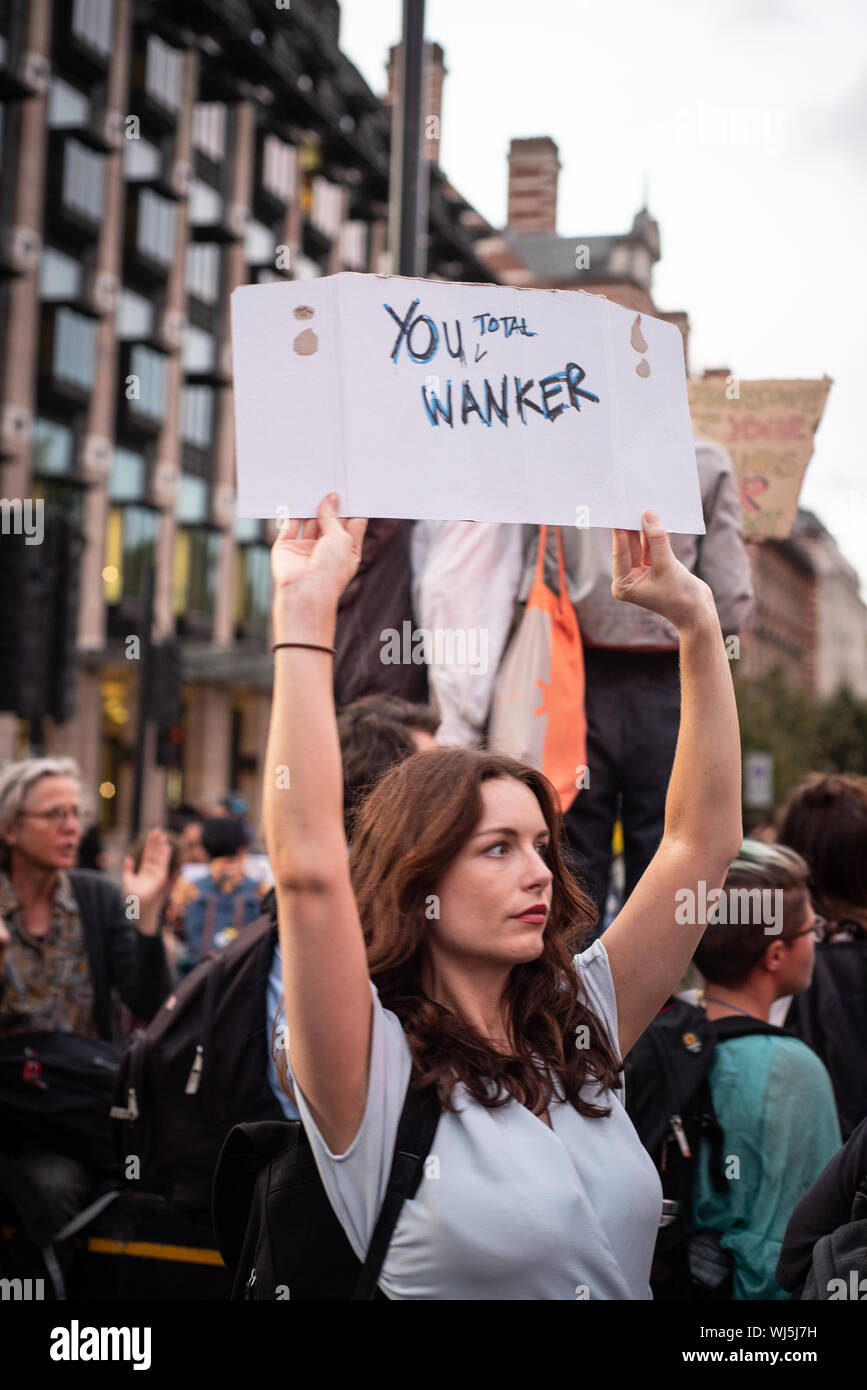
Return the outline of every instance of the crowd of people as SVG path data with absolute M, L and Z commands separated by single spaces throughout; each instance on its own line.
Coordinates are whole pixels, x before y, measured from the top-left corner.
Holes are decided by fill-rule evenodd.
M 305 535 L 302 522 L 282 530 L 273 550 L 275 686 L 266 768 L 292 767 L 291 792 L 265 776 L 261 840 L 247 821 L 247 803 L 231 792 L 217 807 L 177 806 L 128 848 L 118 883 L 107 873 L 98 827 L 85 828 L 89 792 L 71 758 L 26 758 L 0 770 L 0 1061 L 18 1040 L 58 1033 L 118 1047 L 156 1014 L 191 970 L 206 965 L 268 915 L 278 926 L 261 1010 L 271 1092 L 286 1120 L 301 1120 L 317 1161 L 322 1185 L 358 1260 L 364 1260 L 386 1190 L 400 1116 L 409 1086 L 433 1088 L 442 1109 L 432 1151 L 437 1158 L 383 1258 L 379 1287 L 387 1298 L 790 1298 L 808 1286 L 815 1243 L 847 1222 L 867 1167 L 867 778 L 807 770 L 762 838 L 742 838 L 739 729 L 724 638 L 746 624 L 752 601 L 733 476 L 711 446 L 698 452 L 707 535 L 667 538 L 661 524 L 647 512 L 641 533 L 615 532 L 610 556 L 596 533 L 568 537 L 566 575 L 584 639 L 589 780 L 563 816 L 553 789 L 540 772 L 484 746 L 493 680 L 532 561 L 535 529 L 432 522 L 408 546 L 393 530 L 383 544 L 362 550 L 365 523 L 340 519 L 327 498 Z M 376 564 L 389 562 L 389 539 L 411 560 L 413 617 L 429 627 L 466 625 L 466 613 L 498 635 L 489 682 L 444 666 L 427 671 L 430 703 L 405 698 L 396 685 L 346 700 L 330 656 L 358 634 L 360 595 L 377 592 Z M 56 1153 L 6 1124 L 1 1147 L 34 1181 L 57 1233 L 88 1203 L 99 1178 L 84 1154 Z M 622 828 L 621 889 L 612 898 L 612 838 Z M 0 1083 L 0 1107 L 15 1104 L 6 1081 Z

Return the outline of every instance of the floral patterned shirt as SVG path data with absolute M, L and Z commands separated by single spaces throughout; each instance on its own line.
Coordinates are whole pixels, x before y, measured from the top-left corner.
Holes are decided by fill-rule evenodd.
M 68 875 L 59 869 L 52 923 L 45 936 L 34 937 L 27 928 L 17 894 L 7 873 L 0 871 L 0 917 L 6 925 L 11 939 L 6 954 L 5 974 L 0 979 L 0 1036 L 27 1031 L 62 1031 L 93 1038 L 99 1037 L 94 1018 L 94 991 L 80 911 Z

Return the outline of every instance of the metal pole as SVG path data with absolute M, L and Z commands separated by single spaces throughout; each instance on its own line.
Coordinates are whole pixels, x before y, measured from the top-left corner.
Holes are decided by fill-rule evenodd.
M 139 674 L 138 713 L 134 769 L 134 779 L 131 812 L 131 839 L 136 838 L 140 831 L 148 716 L 148 700 L 152 661 L 152 634 L 155 588 L 155 568 L 152 563 L 148 568 L 145 590 L 145 606 L 141 636 L 141 661 Z
M 427 199 L 421 196 L 422 178 L 429 176 L 428 163 L 421 159 L 422 109 L 424 74 L 424 0 L 403 0 L 403 35 L 399 53 L 397 95 L 392 114 L 392 145 L 389 238 L 394 273 L 414 277 L 424 272 L 426 258 L 420 241 L 426 230 L 419 213 L 427 204 Z

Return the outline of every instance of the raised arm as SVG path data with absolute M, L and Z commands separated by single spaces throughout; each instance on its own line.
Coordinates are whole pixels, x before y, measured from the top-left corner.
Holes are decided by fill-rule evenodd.
M 360 1126 L 366 1102 L 372 1005 L 362 930 L 350 881 L 342 811 L 343 782 L 332 685 L 332 658 L 324 651 L 296 646 L 277 649 L 263 795 L 264 835 L 275 882 L 289 1046 L 295 1078 L 332 1153 L 345 1153 Z M 285 524 L 272 549 L 274 641 L 333 647 L 339 596 L 358 568 L 366 521 L 337 519 L 335 493 L 322 502 L 316 522 Z
M 625 1056 L 680 980 L 705 930 L 706 923 L 679 924 L 674 914 L 690 898 L 677 895 L 691 889 L 693 904 L 706 901 L 697 886 L 703 879 L 707 891 L 722 887 L 729 865 L 742 844 L 740 737 L 733 686 L 724 643 L 710 588 L 676 560 L 661 522 L 651 513 L 644 513 L 644 541 L 637 532 L 614 531 L 613 595 L 666 616 L 679 631 L 682 702 L 679 736 L 666 799 L 664 831 L 660 846 L 623 908 L 602 938 L 608 954 L 616 993 L 621 1052 Z

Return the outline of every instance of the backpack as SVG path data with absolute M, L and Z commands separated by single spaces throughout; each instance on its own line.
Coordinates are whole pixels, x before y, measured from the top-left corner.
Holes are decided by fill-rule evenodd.
M 814 1246 L 811 1266 L 799 1298 L 808 1301 L 867 1300 L 867 1174 L 857 1188 L 849 1221 L 819 1239 Z
M 730 1038 L 759 1034 L 791 1036 L 787 1031 L 757 1019 L 740 1016 L 709 1021 L 703 1008 L 675 998 L 661 1010 L 629 1053 L 624 1066 L 627 1112 L 661 1177 L 664 1199 L 663 1214 L 650 1281 L 655 1299 L 731 1299 L 733 1283 L 733 1263 L 728 1252 L 721 1250 L 717 1233 L 695 1230 L 692 1223 L 692 1192 L 701 1140 L 708 1140 L 709 1176 L 717 1193 L 726 1193 L 729 1185 L 723 1169 L 723 1134 L 715 1112 L 708 1078 L 716 1046 Z
M 13 1143 L 18 1151 L 30 1145 L 72 1157 L 105 1174 L 113 1174 L 116 1167 L 109 1114 L 117 1082 L 121 1052 L 113 1043 L 58 1031 L 12 1033 L 0 1039 L 0 1131 L 5 1149 Z
M 385 1297 L 376 1284 L 404 1200 L 415 1197 L 441 1113 L 436 1087 L 414 1090 L 412 1074 L 399 1123 L 386 1195 L 363 1263 L 355 1255 L 327 1197 L 301 1120 L 241 1125 L 230 1131 L 221 1152 L 214 1181 L 213 1225 L 222 1259 L 233 1275 L 232 1300 L 367 1300 Z
M 273 892 L 265 900 L 266 913 L 229 946 L 198 965 L 178 985 L 146 1027 L 137 1031 L 125 1044 L 112 1116 L 116 1120 L 115 1141 L 122 1165 L 134 1154 L 140 1160 L 138 1173 L 126 1174 L 136 1189 L 159 1193 L 186 1215 L 209 1220 L 213 1175 L 221 1145 L 230 1129 L 240 1122 L 282 1119 L 283 1111 L 269 1084 L 267 1066 L 270 1044 L 265 1021 L 267 982 L 278 934 Z
M 196 881 L 197 896 L 188 903 L 184 912 L 184 936 L 194 961 L 198 962 L 206 957 L 212 949 L 223 949 L 241 933 L 243 929 L 258 918 L 262 911 L 259 882 L 244 876 L 230 892 L 224 891 L 216 878 L 210 873 Z

